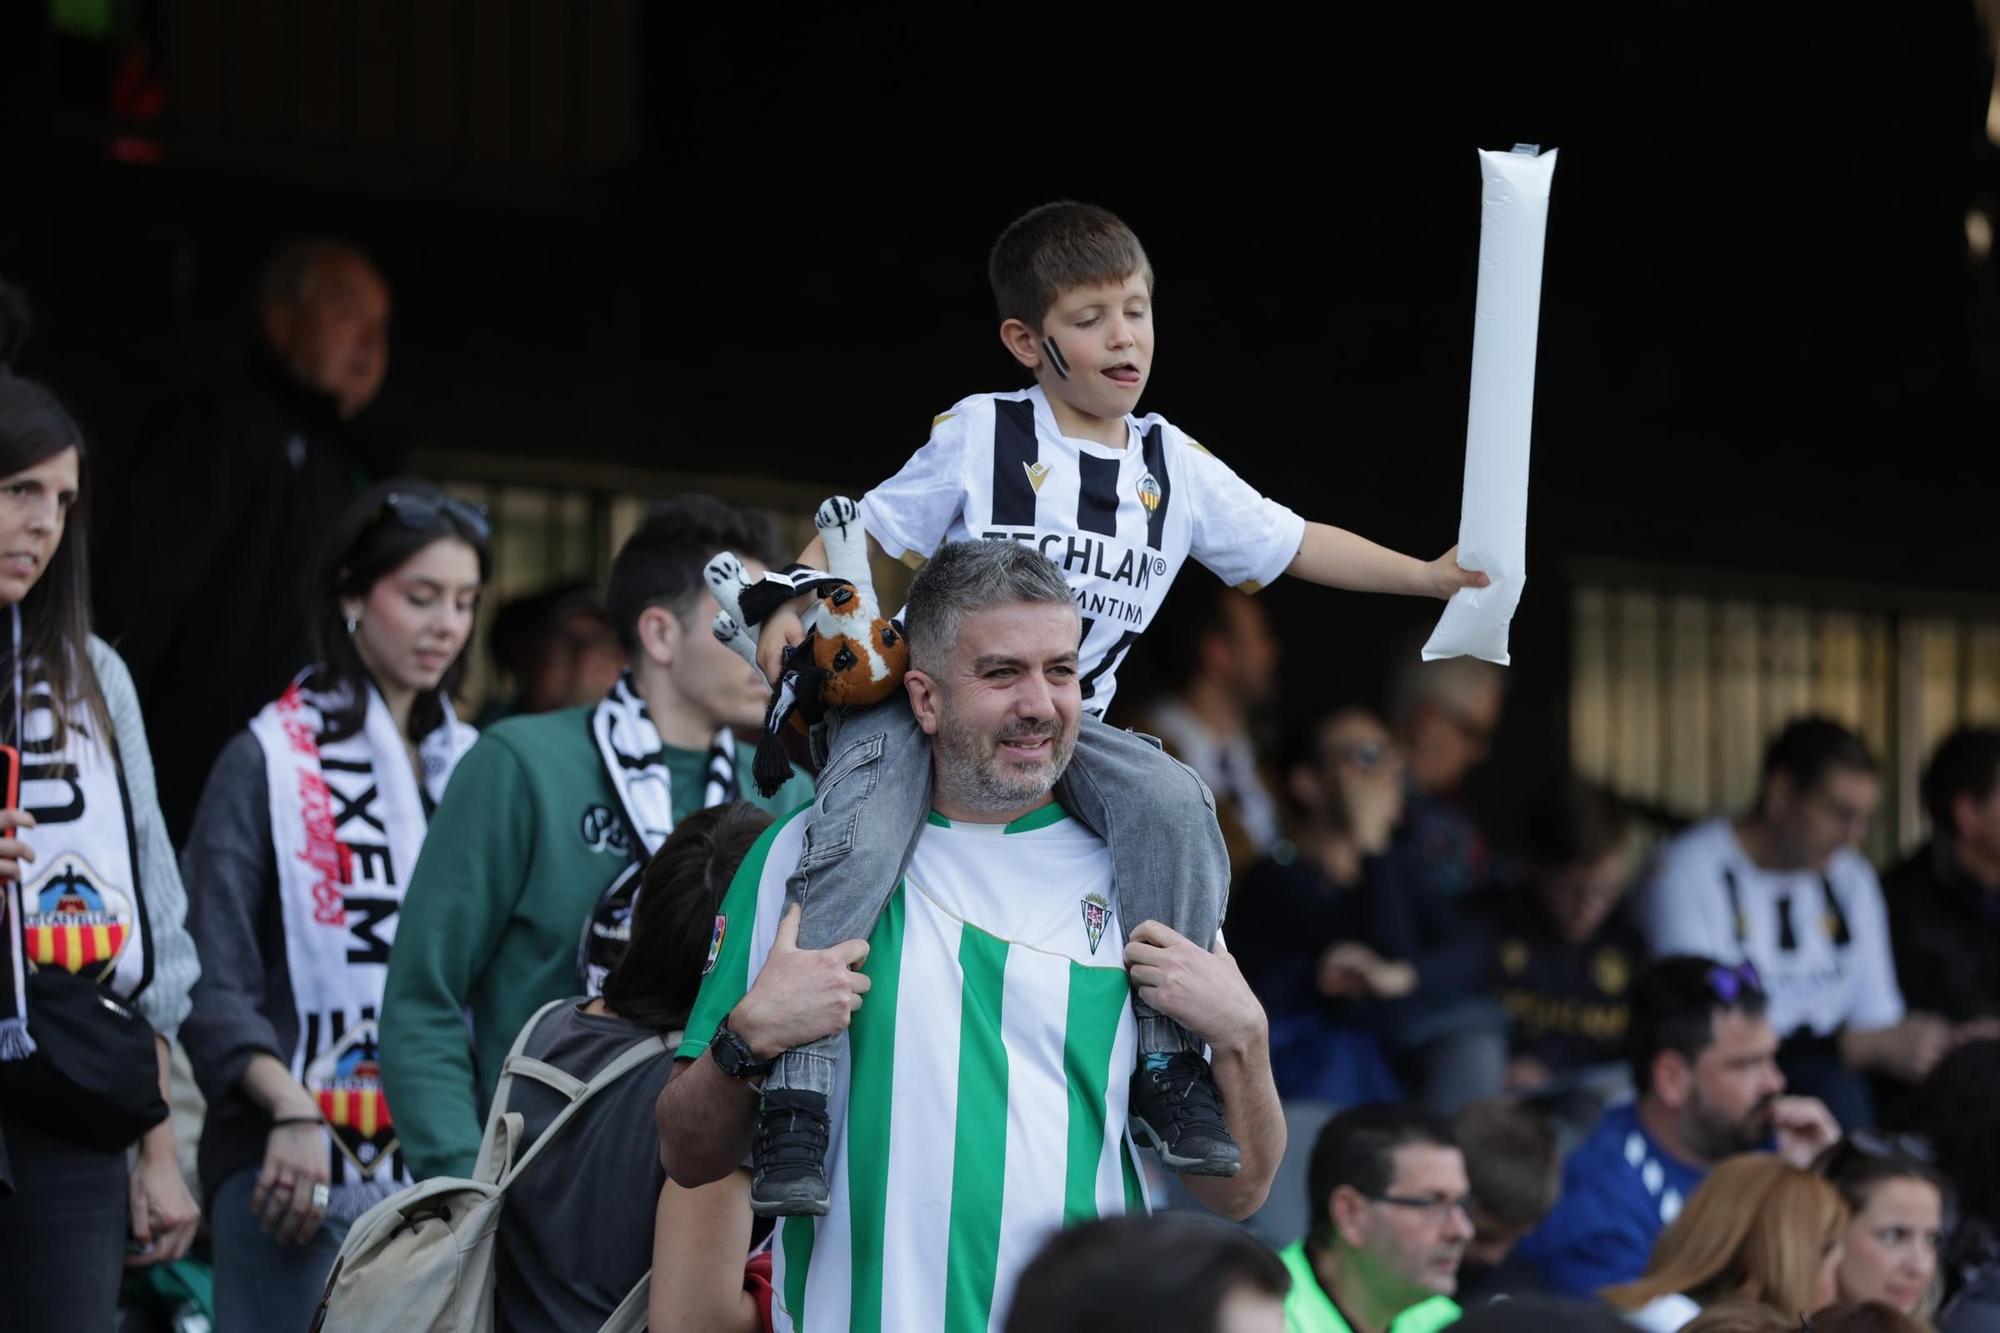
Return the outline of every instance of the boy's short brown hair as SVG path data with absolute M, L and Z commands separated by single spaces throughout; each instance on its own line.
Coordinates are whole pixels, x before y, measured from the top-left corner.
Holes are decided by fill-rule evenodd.
M 1556 1203 L 1561 1181 L 1561 1163 L 1556 1133 L 1545 1117 L 1529 1106 L 1497 1098 L 1473 1102 L 1460 1112 L 1453 1127 L 1466 1162 L 1471 1194 L 1480 1212 L 1495 1223 L 1525 1227 L 1537 1225 Z
M 1001 234 L 989 257 L 989 277 L 1001 320 L 1018 319 L 1039 333 L 1045 314 L 1063 293 L 1082 286 L 1121 282 L 1136 273 L 1144 273 L 1149 291 L 1154 281 L 1150 263 L 1135 233 L 1115 215 L 1097 206 L 1064 200 L 1038 206 L 1015 221 Z

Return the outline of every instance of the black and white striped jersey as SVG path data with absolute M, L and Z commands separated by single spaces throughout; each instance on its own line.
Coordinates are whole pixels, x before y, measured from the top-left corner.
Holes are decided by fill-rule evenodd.
M 863 524 L 887 553 L 918 565 L 946 541 L 974 538 L 1028 541 L 1062 568 L 1082 616 L 1081 671 L 1086 712 L 1101 716 L 1112 700 L 1119 665 L 1158 610 L 1183 561 L 1191 555 L 1226 582 L 1253 591 L 1274 580 L 1295 558 L 1304 536 L 1304 519 L 1247 485 L 1235 472 L 1159 415 L 1128 417 L 1128 444 L 1115 448 L 1062 436 L 1042 389 L 971 396 L 935 419 L 929 440 L 896 475 L 867 493 L 862 502 Z

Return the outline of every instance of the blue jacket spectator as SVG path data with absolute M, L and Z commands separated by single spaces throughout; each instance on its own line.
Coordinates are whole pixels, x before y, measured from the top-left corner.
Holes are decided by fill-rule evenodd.
M 1778 1039 L 1765 1015 L 1766 1000 L 1753 967 L 1725 967 L 1702 957 L 1678 956 L 1659 960 L 1640 980 L 1633 997 L 1633 1077 L 1637 1098 L 1608 1109 L 1594 1133 L 1567 1159 L 1560 1202 L 1520 1249 L 1553 1293 L 1581 1298 L 1640 1277 L 1657 1237 L 1713 1165 L 1732 1154 L 1772 1146 L 1800 1167 L 1837 1139 L 1839 1131 L 1825 1107 L 1812 1099 L 1783 1097 L 1784 1079 L 1776 1062 Z

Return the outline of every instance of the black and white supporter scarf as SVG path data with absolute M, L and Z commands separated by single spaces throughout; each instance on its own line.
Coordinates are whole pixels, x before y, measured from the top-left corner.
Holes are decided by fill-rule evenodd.
M 290 1057 L 291 1072 L 314 1097 L 327 1124 L 333 1172 L 328 1217 L 349 1221 L 381 1198 L 412 1183 L 381 1085 L 378 1054 L 378 1016 L 403 895 L 424 840 L 430 816 L 459 760 L 477 738 L 474 729 L 458 722 L 446 703 L 443 722 L 418 744 L 423 783 L 412 769 L 404 740 L 381 696 L 373 689 L 359 719 L 345 697 L 306 689 L 310 672 L 252 720 L 251 730 L 263 749 L 286 955 L 300 1035 Z
M 23 1060 L 35 1051 L 27 1010 L 26 979 L 32 970 L 55 966 L 88 977 L 126 1001 L 134 999 L 151 980 L 151 943 L 129 798 L 112 738 L 94 735 L 96 722 L 78 701 L 59 705 L 47 674 L 21 653 L 21 611 L 12 607 L 15 712 L 11 736 L 21 762 L 19 806 L 37 820 L 22 836 L 36 852 L 36 861 L 22 865 L 24 879 L 6 884 L 7 948 L 1 958 L 8 974 L 0 980 L 0 1060 Z M 63 724 L 64 743 L 56 746 L 58 710 Z
M 627 670 L 592 712 L 591 730 L 605 773 L 618 799 L 626 826 L 634 841 L 634 859 L 605 890 L 585 927 L 579 950 L 579 975 L 585 994 L 599 995 L 603 981 L 629 941 L 630 922 L 644 865 L 669 837 L 674 826 L 672 779 L 665 759 L 665 746 Z M 739 800 L 736 740 L 725 726 L 712 739 L 705 764 L 701 809 Z

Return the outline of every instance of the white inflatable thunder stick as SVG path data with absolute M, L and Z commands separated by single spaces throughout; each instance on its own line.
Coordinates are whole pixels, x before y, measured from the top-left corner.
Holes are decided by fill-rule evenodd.
M 1489 587 L 1459 590 L 1448 603 L 1421 656 L 1427 661 L 1466 655 L 1508 665 L 1508 629 L 1525 584 L 1525 532 L 1538 321 L 1546 223 L 1556 150 L 1540 153 L 1534 145 L 1517 145 L 1511 153 L 1481 150 L 1482 212 L 1466 455 L 1458 557 L 1461 566 L 1488 574 Z

